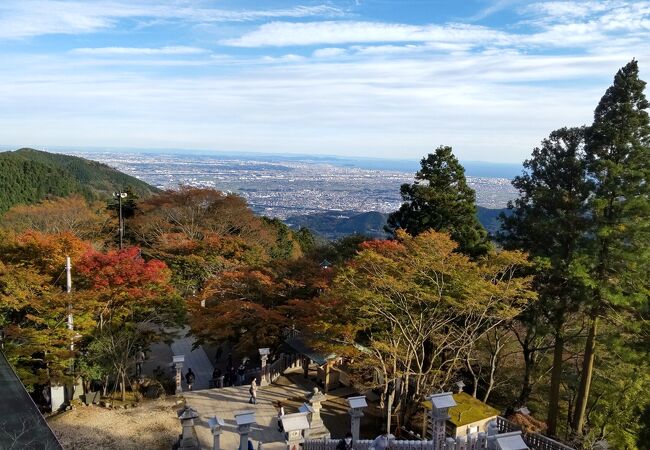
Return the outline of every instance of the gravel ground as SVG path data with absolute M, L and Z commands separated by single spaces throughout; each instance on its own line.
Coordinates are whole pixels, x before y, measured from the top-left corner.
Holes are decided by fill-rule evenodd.
M 181 407 L 173 400 L 155 400 L 142 402 L 138 407 L 126 410 L 120 409 L 110 410 L 96 406 L 78 406 L 74 410 L 65 412 L 49 419 L 48 423 L 54 431 L 65 450 L 82 449 L 109 449 L 113 450 L 142 449 L 159 449 L 169 450 L 180 434 L 181 428 L 175 412 Z

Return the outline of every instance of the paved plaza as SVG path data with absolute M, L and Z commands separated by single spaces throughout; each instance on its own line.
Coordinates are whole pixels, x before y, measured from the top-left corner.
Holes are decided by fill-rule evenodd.
M 289 370 L 272 385 L 258 388 L 256 405 L 249 404 L 249 385 L 189 392 L 183 392 L 187 405 L 196 410 L 200 417 L 195 423 L 197 432 L 202 448 L 211 448 L 213 437 L 206 421 L 215 415 L 225 421 L 226 425 L 221 436 L 221 449 L 234 450 L 238 448 L 239 438 L 234 418 L 236 412 L 254 410 L 257 424 L 253 426 L 250 436 L 257 448 L 258 442 L 262 442 L 265 449 L 286 449 L 284 434 L 277 431 L 277 401 L 283 402 L 286 414 L 298 412 L 298 407 L 307 401 L 307 397 L 313 390 L 315 383 L 303 377 L 302 370 L 298 368 Z M 357 394 L 350 388 L 340 388 L 328 393 L 327 400 L 322 403 L 321 417 L 333 437 L 342 437 L 350 428 L 349 408 L 346 397 Z M 378 410 L 371 407 L 366 409 L 361 425 L 361 437 L 367 439 L 375 437 L 379 426 Z
M 183 393 L 187 404 L 196 410 L 201 417 L 195 421 L 197 434 L 202 448 L 212 448 L 213 437 L 207 423 L 208 418 L 216 416 L 224 420 L 225 424 L 221 438 L 221 449 L 237 449 L 239 445 L 239 436 L 234 418 L 236 412 L 249 410 L 254 411 L 257 424 L 253 426 L 249 437 L 254 441 L 256 448 L 258 442 L 263 442 L 265 450 L 286 449 L 284 434 L 277 430 L 277 410 L 275 406 L 278 401 L 286 402 L 290 399 L 304 398 L 307 393 L 304 389 L 294 385 L 273 385 L 258 388 L 256 405 L 249 404 L 249 386 L 230 387 L 221 389 L 214 389 Z M 296 412 L 288 410 L 287 413 Z

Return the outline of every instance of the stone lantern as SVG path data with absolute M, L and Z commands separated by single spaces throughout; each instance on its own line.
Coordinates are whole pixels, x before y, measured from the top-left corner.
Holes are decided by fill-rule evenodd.
M 222 419 L 214 416 L 208 419 L 208 424 L 212 432 L 213 436 L 213 450 L 221 450 L 220 443 L 220 435 L 222 434 L 225 423 Z
M 283 416 L 282 419 L 283 428 L 287 435 L 287 439 L 286 441 L 288 450 L 298 450 L 301 448 L 300 444 L 304 441 L 303 436 L 303 432 L 308 429 L 309 429 L 310 425 L 307 417 L 308 413 L 306 412 L 289 414 Z
M 198 440 L 194 426 L 194 419 L 198 419 L 199 415 L 196 410 L 188 406 L 183 409 L 179 410 L 177 414 L 182 426 L 182 432 L 178 448 L 185 450 L 199 450 L 199 445 Z
M 184 355 L 173 355 L 173 364 L 176 371 L 175 379 L 176 385 L 176 389 L 175 394 L 179 396 L 182 392 L 182 386 L 181 382 L 182 378 L 182 369 L 184 361 Z
M 264 386 L 268 385 L 270 381 L 267 376 L 267 362 L 270 352 L 270 348 L 259 348 L 259 352 L 261 360 L 261 365 L 260 382 L 260 386 Z
M 240 438 L 239 450 L 248 450 L 248 440 L 251 428 L 251 425 L 256 423 L 254 411 L 243 411 L 235 413 L 235 421 L 237 425 Z
M 322 402 L 326 400 L 326 395 L 321 392 L 318 387 L 314 387 L 312 393 L 306 397 L 311 408 L 309 423 L 309 438 L 330 438 L 331 436 L 329 431 L 322 420 L 320 413 L 322 406 Z
M 431 395 L 429 398 L 432 404 L 431 415 L 432 437 L 434 445 L 434 450 L 442 450 L 445 444 L 446 430 L 446 422 L 450 419 L 449 410 L 452 407 L 456 406 L 456 403 L 451 392 L 450 392 Z
M 368 406 L 365 396 L 356 396 L 354 397 L 349 397 L 347 400 L 350 408 L 349 413 L 351 417 L 351 430 L 353 442 L 357 442 L 359 440 L 360 430 L 360 423 L 361 419 L 364 415 L 362 410 Z

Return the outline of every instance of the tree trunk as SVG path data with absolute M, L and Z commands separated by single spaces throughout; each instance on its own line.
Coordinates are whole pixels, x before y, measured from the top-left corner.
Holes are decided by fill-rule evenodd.
M 126 386 L 125 381 L 126 377 L 125 374 L 125 370 L 123 370 L 121 374 L 121 398 L 122 402 L 125 402 L 126 400 Z
M 522 388 L 518 400 L 519 406 L 525 405 L 528 401 L 532 392 L 532 387 L 531 380 L 534 368 L 535 363 L 534 358 L 534 352 L 531 348 L 523 347 L 524 367 L 524 374 L 522 382 Z
M 389 393 L 388 393 L 386 409 L 386 429 L 390 434 L 391 427 L 392 409 L 393 405 L 393 401 L 395 394 L 394 390 L 393 390 Z
M 578 435 L 582 435 L 585 420 L 586 408 L 589 395 L 593 371 L 595 355 L 595 348 L 597 329 L 598 318 L 596 315 L 592 320 L 591 326 L 589 330 L 585 348 L 585 352 L 583 362 L 583 368 L 577 397 L 573 423 L 573 429 Z
M 477 397 L 477 393 L 479 381 L 479 377 L 474 370 L 471 364 L 471 357 L 470 359 L 471 352 L 468 352 L 467 356 L 466 357 L 466 366 L 472 377 L 473 383 L 473 388 L 472 395 L 475 399 Z
M 553 361 L 553 366 L 551 376 L 551 383 L 549 397 L 549 406 L 547 418 L 547 434 L 555 437 L 557 429 L 557 423 L 559 412 L 560 389 L 561 385 L 563 359 L 564 345 L 564 338 L 561 331 L 561 326 L 557 326 L 555 334 L 554 352 Z

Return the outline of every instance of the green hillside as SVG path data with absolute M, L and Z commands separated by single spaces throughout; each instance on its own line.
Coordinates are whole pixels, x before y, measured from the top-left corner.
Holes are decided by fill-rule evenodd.
M 104 164 L 78 157 L 51 153 L 30 149 L 19 149 L 21 150 L 0 153 L 0 215 L 16 204 L 27 204 L 37 202 L 47 197 L 61 197 L 76 193 L 90 199 L 108 199 L 116 189 L 129 187 L 141 197 L 147 197 L 158 190 L 142 181 L 118 171 Z
M 361 213 L 349 211 L 331 211 L 319 213 L 288 217 L 284 222 L 296 229 L 302 227 L 308 228 L 317 234 L 328 239 L 338 239 L 353 234 L 361 234 L 375 238 L 385 238 L 389 235 L 384 230 L 388 215 L 374 211 Z M 479 220 L 489 233 L 494 234 L 499 230 L 500 226 L 498 219 L 499 214 L 507 209 L 491 209 L 477 206 L 477 216 Z

